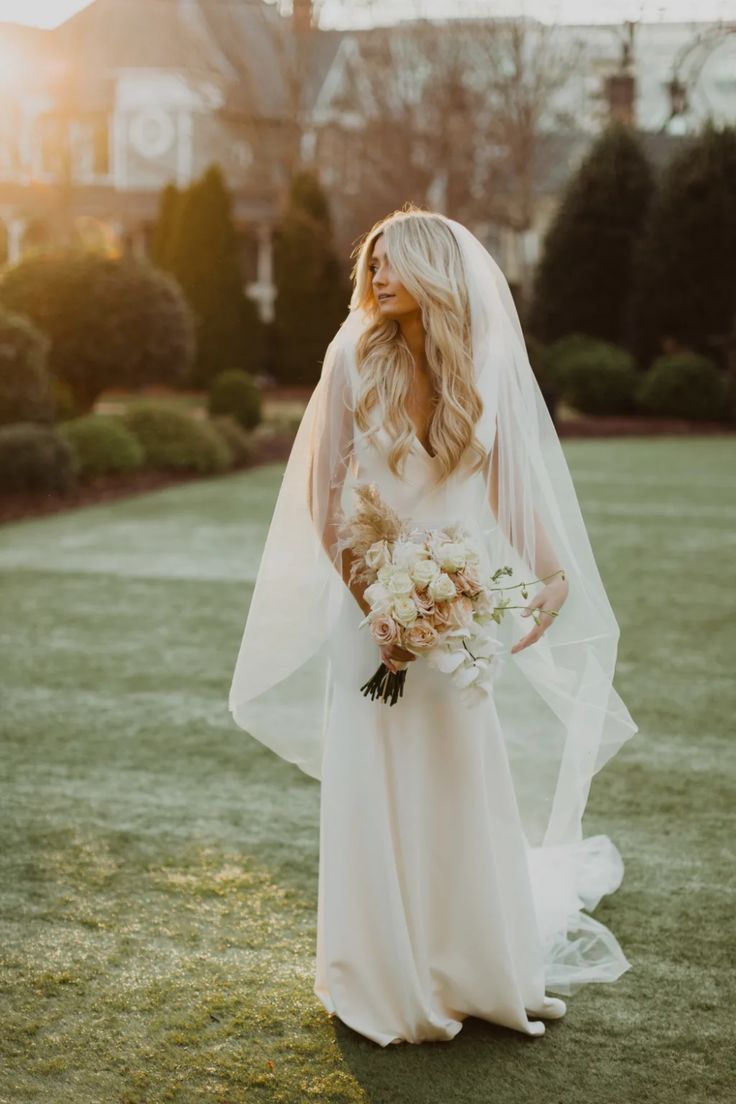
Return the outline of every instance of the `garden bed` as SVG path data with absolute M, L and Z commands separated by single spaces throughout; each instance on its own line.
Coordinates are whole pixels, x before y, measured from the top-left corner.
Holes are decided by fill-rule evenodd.
M 139 471 L 101 476 L 79 485 L 71 492 L 65 495 L 54 495 L 46 493 L 0 494 L 0 524 L 109 502 L 175 485 L 214 477 L 192 472 L 172 472 Z M 294 432 L 280 432 L 262 438 L 257 445 L 257 450 L 252 462 L 244 466 L 231 468 L 219 478 L 249 469 L 260 464 L 282 461 L 287 458 L 294 439 Z

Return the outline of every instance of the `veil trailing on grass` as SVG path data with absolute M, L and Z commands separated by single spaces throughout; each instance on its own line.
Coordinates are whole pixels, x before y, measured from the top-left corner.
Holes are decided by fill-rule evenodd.
M 607 836 L 582 837 L 582 822 L 592 778 L 638 729 L 613 685 L 619 629 L 596 564 L 564 453 L 528 359 L 516 308 L 504 275 L 480 241 L 461 223 L 437 215 L 448 224 L 460 250 L 469 296 L 475 382 L 484 406 L 476 434 L 488 450 L 484 469 L 476 475 L 484 489 L 482 515 L 476 521 L 492 566 L 511 565 L 510 583 L 536 580 L 535 561 L 540 542 L 550 542 L 566 574 L 570 591 L 559 615 L 537 642 L 512 656 L 509 649 L 531 626 L 518 609 L 507 612 L 498 628 L 503 647 L 493 693 L 504 736 L 526 838 L 538 916 L 547 951 L 547 987 L 569 994 L 588 981 L 613 980 L 629 965 L 611 932 L 580 909 L 593 910 L 602 896 L 618 888 L 624 871 L 620 854 Z M 320 379 L 305 410 L 285 471 L 260 564 L 230 690 L 229 707 L 237 725 L 314 778 L 320 779 L 324 717 L 330 700 L 331 674 L 326 645 L 336 625 L 342 603 L 356 601 L 343 580 L 339 512 L 349 509 L 356 476 L 353 415 L 359 380 L 355 354 L 357 340 L 369 321 L 354 296 L 349 313 L 327 349 Z

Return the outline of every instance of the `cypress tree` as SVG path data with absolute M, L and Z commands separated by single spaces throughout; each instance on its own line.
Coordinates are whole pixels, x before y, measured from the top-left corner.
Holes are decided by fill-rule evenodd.
M 291 181 L 287 207 L 275 245 L 275 275 L 277 290 L 274 325 L 275 373 L 280 380 L 296 383 L 314 383 L 318 379 L 326 348 L 348 311 L 350 286 L 342 271 L 333 247 L 332 227 L 327 199 L 315 175 L 303 169 Z
M 562 202 L 545 238 L 542 258 L 536 270 L 529 329 L 538 338 L 549 343 L 575 332 L 613 343 L 625 341 L 635 244 L 651 197 L 652 181 L 650 168 L 637 136 L 624 124 L 614 123 L 607 128 L 595 143 L 567 187 Z
M 196 316 L 197 353 L 192 382 L 206 386 L 221 371 L 234 368 L 256 371 L 261 367 L 264 347 L 264 330 L 254 303 L 245 295 L 238 252 L 237 237 L 231 211 L 231 200 L 219 166 L 214 164 L 186 189 L 180 203 L 175 228 L 166 251 L 165 266 L 178 280 Z
M 673 159 L 664 174 L 638 252 L 632 311 L 632 344 L 642 364 L 647 365 L 658 353 L 682 347 L 713 356 L 718 342 L 732 327 L 736 302 L 736 127 L 717 129 L 709 124 L 697 140 Z
M 178 220 L 182 198 L 182 193 L 174 183 L 169 183 L 160 191 L 157 217 L 154 225 L 149 252 L 149 258 L 157 267 L 168 268 L 170 252 L 178 224 Z

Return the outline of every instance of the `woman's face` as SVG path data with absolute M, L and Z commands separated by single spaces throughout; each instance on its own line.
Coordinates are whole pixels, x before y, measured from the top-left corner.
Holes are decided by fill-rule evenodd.
M 369 269 L 372 279 L 372 285 L 380 313 L 387 317 L 396 317 L 420 311 L 418 302 L 400 282 L 391 268 L 384 249 L 383 236 L 379 235 L 374 243 Z

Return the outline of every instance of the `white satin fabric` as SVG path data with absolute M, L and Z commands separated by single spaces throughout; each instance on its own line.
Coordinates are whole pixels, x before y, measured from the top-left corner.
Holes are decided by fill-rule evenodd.
M 466 707 L 449 681 L 418 659 L 409 665 L 403 697 L 393 707 L 364 698 L 356 691 L 375 670 L 380 656 L 366 629 L 357 628 L 363 614 L 347 590 L 328 645 L 330 674 L 322 764 L 316 980 L 314 990 L 328 1012 L 379 1044 L 453 1039 L 468 1014 L 532 1035 L 544 1034 L 543 1016 L 558 1016 L 561 1002 L 547 999 L 545 989 L 569 993 L 588 981 L 615 981 L 630 965 L 612 932 L 581 911 L 618 887 L 623 871 L 620 855 L 608 837 L 592 837 L 576 848 L 531 848 L 526 840 L 503 731 L 493 698 Z M 401 515 L 427 525 L 464 524 L 477 536 L 494 530 L 482 475 L 469 477 L 462 466 L 443 489 L 433 487 L 433 460 L 415 436 L 403 480 L 392 474 L 385 460 L 386 437 L 381 429 L 372 443 L 362 433 L 354 438 L 355 481 L 375 483 L 384 499 Z

